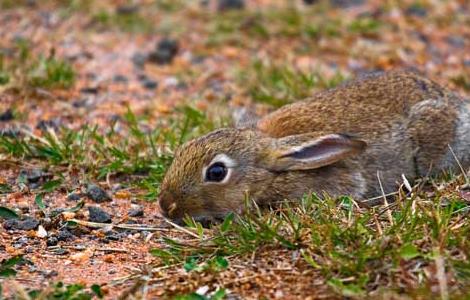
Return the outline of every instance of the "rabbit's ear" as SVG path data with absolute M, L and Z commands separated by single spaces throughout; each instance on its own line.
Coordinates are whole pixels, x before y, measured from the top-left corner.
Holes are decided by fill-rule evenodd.
M 254 111 L 248 108 L 244 107 L 237 107 L 232 110 L 232 117 L 235 129 L 236 128 L 252 128 L 256 127 L 256 123 L 258 122 L 259 118 L 254 112 Z
M 265 161 L 268 169 L 275 171 L 282 171 L 305 170 L 314 169 L 329 165 L 344 159 L 358 154 L 364 151 L 367 145 L 365 141 L 360 140 L 347 135 L 337 134 L 330 134 L 318 137 L 311 137 L 311 134 L 303 134 L 301 135 L 289 136 L 277 140 L 273 147 L 276 148 L 266 157 L 269 162 Z

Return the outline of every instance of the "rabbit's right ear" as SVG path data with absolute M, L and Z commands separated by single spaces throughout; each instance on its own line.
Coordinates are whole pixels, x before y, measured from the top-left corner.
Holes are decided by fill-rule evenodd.
M 362 153 L 365 149 L 367 145 L 365 141 L 357 139 L 347 135 L 337 134 L 330 134 L 318 137 L 312 137 L 311 134 L 301 134 L 278 139 L 268 150 L 268 154 L 262 158 L 264 166 L 273 171 L 289 171 L 314 169 L 329 165 L 349 157 Z

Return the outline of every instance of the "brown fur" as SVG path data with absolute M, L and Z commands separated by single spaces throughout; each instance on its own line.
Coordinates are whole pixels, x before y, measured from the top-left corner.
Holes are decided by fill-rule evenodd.
M 259 120 L 254 128 L 236 129 L 222 129 L 187 143 L 177 152 L 173 163 L 165 176 L 159 201 L 164 214 L 176 220 L 187 214 L 200 218 L 218 218 L 231 211 L 242 209 L 245 196 L 249 196 L 260 204 L 267 204 L 277 201 L 297 198 L 308 192 L 326 192 L 334 196 L 348 194 L 359 199 L 380 194 L 377 172 L 386 193 L 394 191 L 402 173 L 410 179 L 447 167 L 455 167 L 456 163 L 449 160 L 449 145 L 453 145 L 457 131 L 466 134 L 468 130 L 457 130 L 459 112 L 469 104 L 428 79 L 411 72 L 391 72 L 361 78 L 347 83 L 336 88 L 319 93 L 308 99 L 283 107 Z M 225 154 L 237 163 L 227 183 L 208 183 L 203 181 L 203 171 L 217 154 Z M 308 149 L 322 161 L 327 162 L 327 166 L 300 159 L 306 154 L 298 155 L 296 151 L 305 151 Z M 468 149 L 460 145 L 470 143 L 470 137 L 460 137 L 458 157 L 466 160 L 469 156 Z M 333 139 L 333 147 L 321 139 L 332 134 L 344 134 L 352 141 L 346 144 L 342 138 Z M 367 146 L 364 151 L 346 147 L 359 144 L 356 138 L 362 140 Z M 294 165 L 285 162 L 285 151 L 291 151 Z

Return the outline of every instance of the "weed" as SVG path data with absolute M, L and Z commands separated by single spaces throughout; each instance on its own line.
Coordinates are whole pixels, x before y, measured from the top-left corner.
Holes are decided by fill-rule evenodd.
M 100 132 L 97 127 L 85 126 L 78 131 L 65 128 L 58 132 L 49 129 L 41 138 L 29 132 L 16 136 L 0 136 L 0 152 L 19 159 L 32 159 L 42 161 L 47 164 L 49 168 L 61 168 L 66 166 L 71 170 L 85 170 L 84 181 L 89 178 L 105 178 L 109 174 L 117 176 L 130 176 L 134 185 L 141 187 L 146 191 L 146 198 L 154 200 L 158 192 L 158 185 L 161 181 L 165 171 L 172 159 L 172 150 L 193 136 L 206 132 L 214 128 L 213 122 L 208 122 L 205 115 L 190 107 L 184 107 L 180 109 L 182 114 L 164 126 L 157 126 L 154 130 L 144 131 L 141 127 L 138 119 L 130 110 L 124 117 L 124 122 L 127 127 L 126 133 L 118 133 L 115 129 L 116 123 L 106 132 Z M 44 192 L 49 192 L 58 187 L 63 183 L 56 180 L 46 183 L 43 187 Z M 141 178 L 144 173 L 146 178 Z
M 240 77 L 243 82 L 248 83 L 246 90 L 255 101 L 269 104 L 273 106 L 278 107 L 297 100 L 311 96 L 315 89 L 331 88 L 337 85 L 345 79 L 343 75 L 338 72 L 333 78 L 327 79 L 322 76 L 317 72 L 308 73 L 285 65 L 269 65 L 265 64 L 260 61 L 255 61 L 250 69 L 241 73 Z
M 48 56 L 40 55 L 36 56 L 31 52 L 29 43 L 25 40 L 19 40 L 16 44 L 13 56 L 8 59 L 4 56 L 0 56 L 0 85 L 4 85 L 8 84 L 9 86 L 17 89 L 40 88 L 69 88 L 74 84 L 75 78 L 75 73 L 71 65 L 67 62 L 56 57 L 53 49 Z
M 151 24 L 147 20 L 147 19 L 137 12 L 133 12 L 122 14 L 118 13 L 114 13 L 106 11 L 100 11 L 92 17 L 93 22 L 99 26 L 109 29 L 116 28 L 123 31 L 130 32 L 150 32 L 153 28 Z
M 212 228 L 197 244 L 184 246 L 175 240 L 165 239 L 167 248 L 152 253 L 158 257 L 163 253 L 172 257 L 169 263 L 183 262 L 185 270 L 198 270 L 213 263 L 214 258 L 232 256 L 242 256 L 267 248 L 275 253 L 276 249 L 300 250 L 306 265 L 320 271 L 334 290 L 345 296 L 363 296 L 368 292 L 382 286 L 396 287 L 402 284 L 401 276 L 407 276 L 402 272 L 413 272 L 414 276 L 421 279 L 409 284 L 408 289 L 426 291 L 426 295 L 431 296 L 432 292 L 424 287 L 431 285 L 434 279 L 425 273 L 426 266 L 435 265 L 436 257 L 443 257 L 447 271 L 454 274 L 458 282 L 452 285 L 451 292 L 458 296 L 465 292 L 465 283 L 470 273 L 470 269 L 465 257 L 469 254 L 470 245 L 465 237 L 470 231 L 470 223 L 463 218 L 470 209 L 469 204 L 457 197 L 450 199 L 444 203 L 440 195 L 430 198 L 419 192 L 414 196 L 396 204 L 392 211 L 393 221 L 386 218 L 383 213 L 375 209 L 360 209 L 355 206 L 353 200 L 347 197 L 333 199 L 326 197 L 320 198 L 314 195 L 304 197 L 300 203 L 284 203 L 269 213 L 250 213 L 240 216 L 229 215 L 222 224 Z M 224 269 L 212 269 L 218 273 Z M 403 266 L 407 266 L 407 271 L 403 271 Z

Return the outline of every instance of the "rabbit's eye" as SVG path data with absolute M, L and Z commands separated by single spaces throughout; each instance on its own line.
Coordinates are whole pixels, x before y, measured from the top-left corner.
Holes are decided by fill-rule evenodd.
M 205 176 L 205 180 L 211 182 L 219 182 L 223 181 L 227 174 L 227 168 L 224 164 L 220 162 L 217 162 L 213 164 L 208 168 L 207 168 Z

